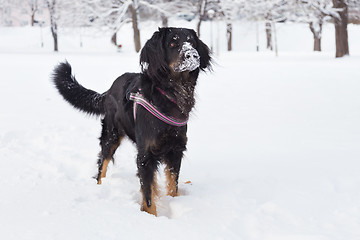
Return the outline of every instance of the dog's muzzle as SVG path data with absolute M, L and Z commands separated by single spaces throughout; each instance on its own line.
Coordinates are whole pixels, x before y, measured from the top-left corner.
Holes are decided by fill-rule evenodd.
M 199 54 L 196 49 L 194 49 L 190 43 L 186 42 L 185 42 L 182 47 L 180 51 L 180 59 L 174 66 L 174 71 L 177 72 L 192 71 L 199 67 L 200 65 L 200 58 Z

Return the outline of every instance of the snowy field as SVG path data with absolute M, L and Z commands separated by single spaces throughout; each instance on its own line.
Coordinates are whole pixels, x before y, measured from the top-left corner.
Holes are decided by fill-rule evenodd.
M 100 31 L 93 37 L 94 30 L 68 30 L 60 32 L 60 53 L 53 53 L 51 36 L 48 28 L 42 30 L 44 48 L 40 47 L 41 31 L 37 28 L 0 28 L 0 122 L 0 167 L 2 174 L 0 181 L 0 236 L 5 240 L 66 239 L 197 239 L 284 240 L 360 240 L 360 26 L 349 25 L 350 57 L 335 59 L 333 25 L 324 26 L 322 53 L 312 53 L 312 34 L 306 25 L 278 25 L 279 58 L 264 49 L 265 33 L 260 25 L 261 52 L 255 52 L 255 24 L 240 23 L 234 26 L 234 52 L 225 52 L 223 24 L 214 24 L 215 31 L 219 26 L 222 33 L 219 42 L 220 47 L 213 73 L 201 74 L 197 91 L 197 104 L 189 123 L 189 137 L 188 150 L 182 166 L 179 185 L 181 196 L 174 198 L 162 195 L 158 201 L 159 218 L 139 211 L 141 197 L 135 162 L 136 151 L 132 143 L 125 141 L 115 155 L 115 165 L 109 166 L 108 176 L 99 187 L 93 177 L 96 172 L 97 155 L 99 151 L 100 119 L 87 116 L 75 110 L 60 97 L 48 79 L 56 63 L 66 59 L 72 64 L 74 73 L 81 84 L 99 92 L 106 91 L 116 77 L 127 71 L 139 71 L 138 56 L 133 50 L 130 26 L 124 26 L 118 40 L 124 45 L 122 52 L 117 52 L 109 43 L 110 35 Z M 156 30 L 156 24 L 146 23 L 142 27 L 142 43 Z M 210 24 L 204 22 L 202 37 L 209 45 Z M 195 28 L 195 23 L 175 23 Z M 159 171 L 159 183 L 164 183 L 164 176 Z M 78 47 L 81 39 L 84 47 Z

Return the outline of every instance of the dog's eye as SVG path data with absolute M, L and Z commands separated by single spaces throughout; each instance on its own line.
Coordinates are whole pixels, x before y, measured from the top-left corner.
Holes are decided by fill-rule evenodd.
M 176 42 L 171 42 L 170 45 L 171 48 L 174 48 L 179 46 L 180 45 Z

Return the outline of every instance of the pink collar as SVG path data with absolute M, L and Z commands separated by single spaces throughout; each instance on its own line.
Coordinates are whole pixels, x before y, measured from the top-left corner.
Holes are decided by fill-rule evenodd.
M 176 100 L 167 94 L 165 91 L 158 87 L 155 88 L 161 93 L 161 94 L 165 96 L 172 102 L 176 104 L 177 104 Z

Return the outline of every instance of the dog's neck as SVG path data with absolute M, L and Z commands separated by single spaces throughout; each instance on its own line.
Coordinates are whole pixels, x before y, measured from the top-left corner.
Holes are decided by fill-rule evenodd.
M 188 72 L 183 72 L 181 73 L 171 74 L 169 78 L 171 88 L 173 89 L 172 93 L 177 104 L 179 109 L 180 109 L 181 113 L 188 117 L 190 112 L 194 106 L 195 104 L 195 90 L 197 75 L 199 74 L 192 74 Z
M 144 80 L 143 84 L 152 84 L 149 86 L 150 92 L 142 92 L 146 98 L 156 106 L 160 108 L 168 115 L 178 119 L 184 119 L 188 118 L 191 111 L 195 104 L 195 88 L 199 71 L 198 69 L 192 72 L 184 72 L 178 73 L 172 72 L 166 77 L 163 78 L 168 80 L 152 81 L 148 81 L 149 78 L 146 73 L 142 75 Z M 161 102 L 166 98 L 168 102 L 168 104 Z M 172 104 L 176 104 L 177 107 L 171 107 Z

